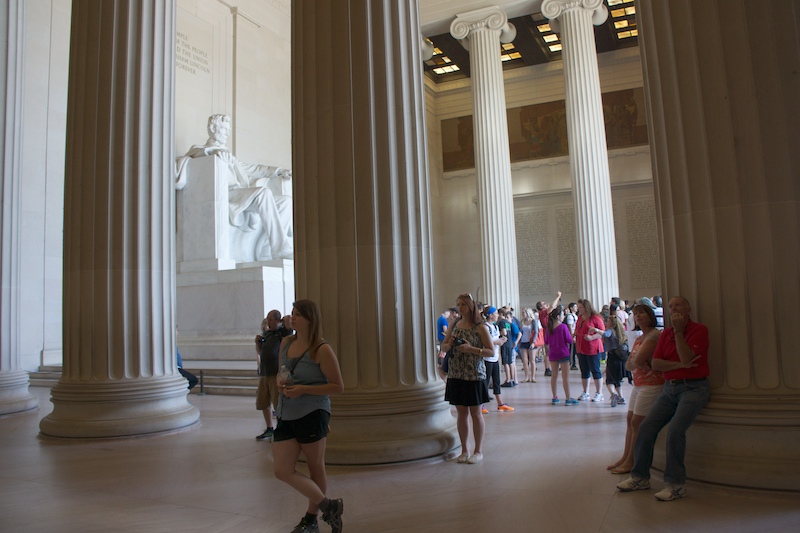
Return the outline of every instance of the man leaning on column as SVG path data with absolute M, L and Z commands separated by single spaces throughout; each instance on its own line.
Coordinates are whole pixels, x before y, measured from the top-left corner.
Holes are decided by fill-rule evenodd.
M 691 306 L 684 297 L 676 296 L 669 301 L 671 325 L 660 337 L 651 364 L 653 370 L 662 372 L 665 379 L 664 388 L 641 425 L 634 449 L 634 466 L 628 479 L 618 484 L 617 488 L 622 492 L 649 489 L 654 446 L 659 432 L 669 423 L 666 445 L 666 462 L 664 473 L 665 488 L 654 495 L 659 501 L 669 501 L 685 497 L 687 493 L 685 488 L 686 474 L 684 462 L 686 443 L 686 432 L 710 397 L 708 354 L 709 339 L 707 326 L 690 320 Z

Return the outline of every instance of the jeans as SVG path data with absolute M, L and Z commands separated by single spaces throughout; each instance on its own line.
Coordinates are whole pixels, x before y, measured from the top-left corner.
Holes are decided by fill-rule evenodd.
M 599 354 L 591 355 L 582 354 L 578 353 L 577 356 L 582 379 L 588 379 L 591 375 L 593 379 L 598 380 L 602 378 L 602 374 L 600 366 L 600 355 L 604 355 L 604 351 Z
M 649 479 L 654 447 L 659 432 L 669 423 L 666 446 L 666 464 L 664 472 L 664 482 L 672 484 L 684 484 L 686 479 L 684 460 L 686 445 L 686 432 L 698 414 L 707 403 L 710 397 L 710 385 L 708 380 L 680 382 L 674 385 L 667 381 L 661 393 L 653 405 L 640 427 L 634 450 L 634 466 L 630 473 L 634 478 Z

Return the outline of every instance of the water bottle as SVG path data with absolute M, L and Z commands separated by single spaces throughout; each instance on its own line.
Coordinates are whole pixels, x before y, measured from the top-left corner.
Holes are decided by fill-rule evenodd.
M 289 369 L 285 365 L 281 365 L 279 372 L 280 377 L 284 384 L 285 385 L 292 385 L 292 375 Z

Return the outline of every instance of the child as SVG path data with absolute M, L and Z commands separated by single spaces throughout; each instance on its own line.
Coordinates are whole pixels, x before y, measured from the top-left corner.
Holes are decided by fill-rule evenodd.
M 548 317 L 548 323 L 545 329 L 545 342 L 549 345 L 548 358 L 551 371 L 551 389 L 553 396 L 551 403 L 555 405 L 560 403 L 556 390 L 559 366 L 561 370 L 563 386 L 566 399 L 565 405 L 577 405 L 578 401 L 570 396 L 568 373 L 569 373 L 570 347 L 573 341 L 569 328 L 563 323 L 564 317 L 563 309 L 560 305 L 551 311 Z
M 618 316 L 611 314 L 604 317 L 605 327 L 605 331 L 593 328 L 590 333 L 597 334 L 601 333 L 605 351 L 607 355 L 606 372 L 606 385 L 611 397 L 611 406 L 614 407 L 619 404 L 625 404 L 625 400 L 622 395 L 621 390 L 621 383 L 625 376 L 625 361 L 618 356 L 618 351 L 627 341 L 623 326 Z

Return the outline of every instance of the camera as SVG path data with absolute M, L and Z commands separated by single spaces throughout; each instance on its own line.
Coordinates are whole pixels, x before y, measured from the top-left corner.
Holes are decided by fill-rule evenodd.
M 452 340 L 452 344 L 453 348 L 454 348 L 461 345 L 466 343 L 467 342 L 463 339 L 459 338 L 455 338 Z

